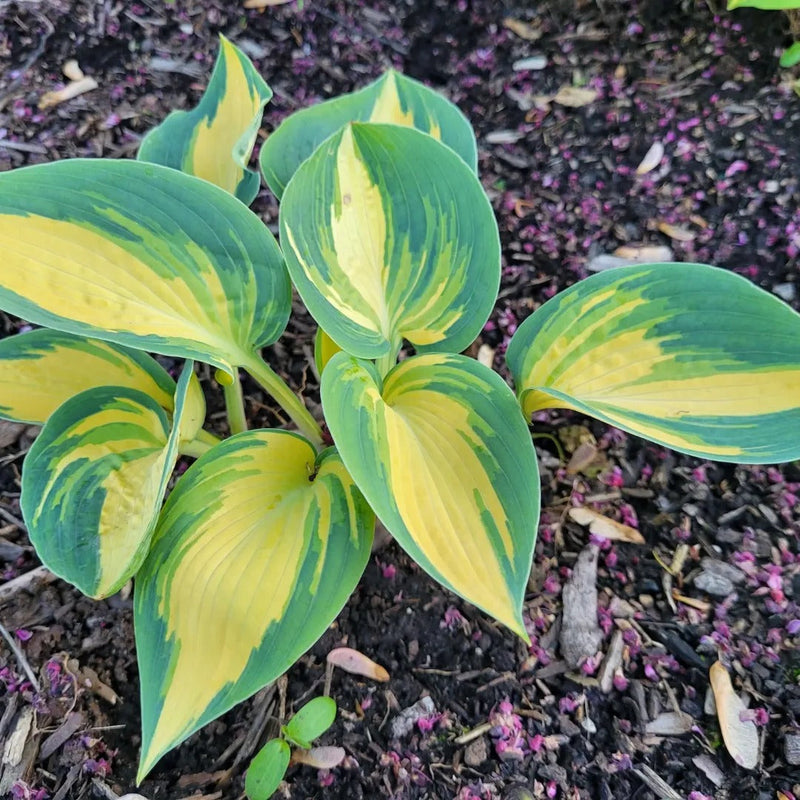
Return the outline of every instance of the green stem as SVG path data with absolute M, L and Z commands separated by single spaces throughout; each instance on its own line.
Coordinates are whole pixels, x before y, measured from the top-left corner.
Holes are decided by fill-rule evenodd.
M 244 401 L 241 383 L 237 369 L 232 377 L 222 370 L 217 370 L 215 377 L 223 389 L 224 397 L 229 425 L 232 434 L 240 433 L 247 430 L 247 424 L 244 406 Z
M 208 450 L 209 449 L 222 441 L 221 438 L 212 433 L 202 429 L 197 434 L 194 441 L 207 445 Z
M 398 346 L 391 348 L 389 352 L 375 360 L 375 365 L 382 380 L 396 364 L 401 345 L 399 343 Z
M 190 442 L 185 442 L 180 444 L 179 449 L 180 455 L 187 456 L 194 458 L 198 458 L 211 449 L 220 440 L 215 437 L 213 442 L 208 441 L 207 437 L 201 437 L 201 434 L 205 434 L 205 431 L 201 431 L 195 439 Z M 214 435 L 208 434 L 209 438 Z
M 257 383 L 275 399 L 301 431 L 318 450 L 323 446 L 322 429 L 302 402 L 291 390 L 288 386 L 261 358 L 254 354 L 248 357 L 241 365 L 252 377 Z
M 539 432 L 541 433 L 532 433 L 532 439 L 543 438 L 548 439 L 553 442 L 558 452 L 560 462 L 566 462 L 566 455 L 560 442 L 555 436 L 547 433 Z

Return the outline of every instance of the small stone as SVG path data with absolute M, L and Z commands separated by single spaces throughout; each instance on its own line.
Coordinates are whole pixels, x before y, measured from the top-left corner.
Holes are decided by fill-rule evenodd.
M 744 582 L 746 578 L 745 574 L 741 570 L 734 566 L 721 560 L 710 558 L 703 558 L 701 561 L 701 567 L 703 571 L 712 573 L 726 578 L 736 585 Z
M 531 70 L 536 71 L 543 70 L 547 65 L 547 58 L 543 55 L 538 55 L 514 61 L 511 68 L 515 71 L 520 71 Z
M 465 749 L 464 756 L 464 761 L 468 767 L 477 767 L 485 762 L 489 755 L 488 743 L 486 737 L 483 736 L 469 743 Z
M 786 761 L 791 765 L 800 765 L 800 734 L 786 734 L 784 741 L 784 750 Z
M 402 710 L 392 722 L 391 726 L 393 738 L 398 739 L 408 735 L 413 729 L 419 719 L 431 716 L 436 713 L 436 708 L 434 702 L 430 696 L 424 696 L 413 705 Z
M 769 180 L 764 183 L 764 193 L 775 194 L 780 191 L 780 185 L 778 181 L 774 180 Z
M 732 593 L 735 588 L 733 582 L 726 577 L 709 572 L 703 571 L 694 578 L 694 584 L 696 588 L 711 595 L 721 597 L 726 597 Z
M 796 296 L 796 287 L 794 283 L 787 282 L 775 285 L 771 291 L 786 302 L 793 302 Z

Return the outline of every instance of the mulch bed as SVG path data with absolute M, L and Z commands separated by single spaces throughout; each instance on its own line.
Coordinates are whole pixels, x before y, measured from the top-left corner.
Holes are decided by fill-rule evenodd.
M 342 644 L 361 650 L 389 670 L 390 682 L 380 685 L 336 670 L 329 684 L 341 712 L 322 742 L 345 747 L 346 762 L 329 773 L 293 766 L 285 798 L 636 798 L 800 798 L 800 499 L 798 466 L 753 467 L 713 464 L 684 457 L 561 410 L 537 417 L 544 510 L 526 604 L 533 644 L 530 648 L 461 600 L 441 590 L 391 542 L 376 552 L 356 593 L 323 639 L 289 672 L 282 690 L 270 687 L 205 728 L 163 760 L 138 790 L 134 785 L 139 740 L 138 687 L 129 592 L 93 603 L 59 580 L 12 588 L 39 566 L 19 517 L 19 468 L 35 432 L 18 425 L 0 428 L 0 616 L 20 654 L 0 642 L 1 797 L 110 798 L 139 790 L 146 798 L 238 798 L 249 757 L 275 728 L 281 693 L 290 709 L 324 690 L 326 652 Z M 620 248 L 656 248 L 677 260 L 714 263 L 739 272 L 796 306 L 800 241 L 800 101 L 792 86 L 795 77 L 776 68 L 788 25 L 780 14 L 714 11 L 712 3 L 554 0 L 535 4 L 465 0 L 294 3 L 248 12 L 233 0 L 0 2 L 0 169 L 71 157 L 132 157 L 142 134 L 174 108 L 191 107 L 203 92 L 222 32 L 247 51 L 276 93 L 264 116 L 263 137 L 294 109 L 363 85 L 392 65 L 454 99 L 476 127 L 481 177 L 497 213 L 504 247 L 504 280 L 495 310 L 476 348 L 504 374 L 503 350 L 520 321 L 554 293 L 607 264 Z M 729 664 L 735 687 L 747 694 L 763 747 L 758 770 L 743 770 L 728 755 L 709 696 L 709 667 L 719 656 Z M 564 590 L 581 553 L 597 557 L 597 575 L 581 570 L 590 637 L 595 589 L 601 653 L 574 667 L 565 660 L 564 636 L 581 635 L 562 614 Z M 298 307 L 287 335 L 268 355 L 273 366 L 315 400 L 311 319 Z M 584 505 L 640 530 L 645 545 L 592 538 L 567 512 Z M 40 97 L 63 84 L 62 67 L 73 58 L 99 88 L 41 111 Z M 254 424 L 276 424 L 271 402 L 252 386 L 248 400 Z M 253 207 L 275 231 L 278 204 L 265 189 Z M 431 699 L 409 726 L 396 725 L 400 713 L 427 696 Z M 656 142 L 665 153 L 644 175 L 636 170 Z M 588 441 L 592 457 L 575 472 L 565 464 Z M 554 99 L 565 86 L 579 89 L 569 105 Z M 3 335 L 17 332 L 21 322 L 2 316 Z

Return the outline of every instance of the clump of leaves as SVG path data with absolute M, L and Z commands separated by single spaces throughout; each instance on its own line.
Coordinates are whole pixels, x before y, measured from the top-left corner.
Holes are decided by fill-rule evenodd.
M 506 354 L 517 396 L 497 373 L 460 353 L 479 335 L 493 307 L 500 281 L 500 243 L 493 212 L 478 179 L 476 138 L 463 114 L 445 98 L 392 70 L 364 89 L 299 112 L 283 123 L 261 148 L 260 169 L 281 202 L 281 247 L 247 206 L 259 183 L 246 166 L 270 90 L 241 51 L 225 39 L 202 103 L 191 112 L 176 112 L 144 140 L 139 161 L 73 160 L 19 169 L 0 176 L 0 308 L 45 329 L 10 337 L 1 344 L 0 415 L 45 426 L 24 463 L 21 505 L 32 541 L 45 565 L 92 597 L 107 596 L 135 576 L 134 609 L 142 704 L 141 780 L 167 750 L 280 675 L 321 636 L 353 591 L 368 561 L 376 514 L 400 544 L 432 577 L 527 639 L 523 606 L 539 517 L 539 477 L 528 421 L 540 409 L 571 408 L 693 456 L 760 464 L 799 458 L 800 317 L 781 301 L 728 271 L 697 264 L 642 264 L 593 275 L 541 306 L 519 327 Z M 325 422 L 316 419 L 260 355 L 281 336 L 290 314 L 292 282 L 319 325 L 316 349 Z M 297 429 L 248 429 L 238 370 L 244 369 L 283 407 Z M 205 407 L 193 361 L 214 366 L 233 435 L 223 441 L 204 429 Z M 162 503 L 178 456 L 197 457 Z M 185 360 L 177 382 L 148 352 Z

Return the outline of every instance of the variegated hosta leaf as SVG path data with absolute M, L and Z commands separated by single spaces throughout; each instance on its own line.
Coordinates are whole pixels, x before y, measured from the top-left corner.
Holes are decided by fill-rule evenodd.
M 0 339 L 0 418 L 42 425 L 63 402 L 85 390 L 99 386 L 120 386 L 139 390 L 148 395 L 167 411 L 172 412 L 175 382 L 155 360 L 145 353 L 108 342 L 80 337 L 54 330 L 40 329 Z
M 30 537 L 42 562 L 54 573 L 75 585 L 87 595 L 97 598 L 113 594 L 136 572 L 146 556 L 155 522 L 177 457 L 180 442 L 193 439 L 202 424 L 205 407 L 197 382 L 191 362 L 187 362 L 176 389 L 174 417 L 171 430 L 169 416 L 155 400 L 137 389 L 108 386 L 92 388 L 67 401 L 52 414 L 27 455 L 23 470 L 21 506 Z
M 227 39 L 221 35 L 219 53 L 208 85 L 199 104 L 192 111 L 174 111 L 163 122 L 144 137 L 138 155 L 139 160 L 161 164 L 197 176 L 226 190 L 248 205 L 254 200 L 260 185 L 260 175 L 247 168 L 266 103 L 272 98 L 272 91 L 255 69 L 247 56 Z
M 520 326 L 508 349 L 507 357 L 525 415 L 547 408 L 572 408 L 663 445 L 700 457 L 744 463 L 769 463 L 799 458 L 800 448 L 800 316 L 781 301 L 731 272 L 700 264 L 650 264 L 618 268 L 589 277 L 547 302 Z
M 493 211 L 477 178 L 451 150 L 420 131 L 400 126 L 358 123 L 349 125 L 325 142 L 297 171 L 286 191 L 280 210 L 281 239 L 291 276 L 302 298 L 316 320 L 341 348 L 364 359 L 395 355 L 404 337 L 420 349 L 457 352 L 467 347 L 480 332 L 493 306 L 500 280 L 500 247 Z
M 370 553 L 374 516 L 332 447 L 317 457 L 308 440 L 290 432 L 258 430 L 235 435 L 201 457 L 186 473 L 168 499 L 157 528 L 151 553 L 137 579 L 135 595 L 135 626 L 142 691 L 143 738 L 139 777 L 145 776 L 161 756 L 198 729 L 279 676 L 322 635 L 346 601 L 362 573 Z
M 315 339 L 315 345 L 314 354 L 317 371 L 320 376 L 331 357 L 342 350 L 325 332 L 322 328 L 317 328 Z
M 539 482 L 536 458 L 530 435 L 510 389 L 499 376 L 477 362 L 464 356 L 433 354 L 413 357 L 395 366 L 381 385 L 374 365 L 339 352 L 329 363 L 322 377 L 322 398 L 326 419 L 345 464 L 375 512 L 404 549 L 437 580 L 526 638 L 521 611 L 536 536 L 539 510 Z
M 390 69 L 382 77 L 359 91 L 341 96 L 294 113 L 284 121 L 262 146 L 260 157 L 261 169 L 271 190 L 280 199 L 289 181 L 302 162 L 306 160 L 322 142 L 349 122 L 369 122 L 394 124 L 414 127 L 441 141 L 457 153 L 473 171 L 477 173 L 477 149 L 474 133 L 468 120 L 456 106 L 444 97 L 420 83 Z
M 282 333 L 290 311 L 290 286 L 278 245 L 263 223 L 240 202 L 216 186 L 171 169 L 143 162 L 75 159 L 0 173 L 0 308 L 37 324 L 146 350 L 206 361 L 230 372 L 258 347 L 274 342 Z
M 742 7 L 751 7 L 764 10 L 783 10 L 800 8 L 800 0 L 728 0 L 727 9 L 731 10 Z

